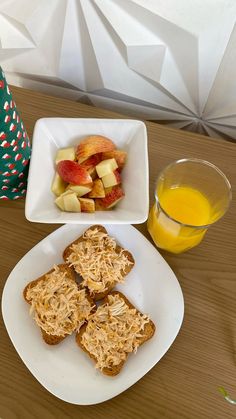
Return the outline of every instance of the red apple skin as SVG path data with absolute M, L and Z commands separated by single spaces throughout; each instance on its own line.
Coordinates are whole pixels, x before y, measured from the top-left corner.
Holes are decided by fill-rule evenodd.
M 93 181 L 91 177 L 86 170 L 82 167 L 77 162 L 69 160 L 62 160 L 64 161 L 60 161 L 57 165 L 57 171 L 58 173 L 65 182 L 70 183 L 77 185 L 84 185 L 89 183 Z
M 109 209 L 104 207 L 101 202 L 101 198 L 95 198 L 95 211 L 109 211 Z
M 98 153 L 91 156 L 80 164 L 82 167 L 86 169 L 93 180 L 96 179 L 97 175 L 96 169 L 96 165 L 99 164 L 102 158 L 102 153 Z
M 81 163 L 81 166 L 87 170 L 93 169 L 102 159 L 102 154 L 100 153 L 98 153 L 93 155 L 86 160 Z
M 121 183 L 121 176 L 118 170 L 116 169 L 114 172 L 116 178 L 117 184 L 117 185 Z
M 95 154 L 114 150 L 116 147 L 114 143 L 108 138 L 103 136 L 96 135 L 92 135 L 87 137 L 81 141 L 76 150 L 76 155 L 79 162 L 81 162 L 87 159 L 91 156 Z
M 106 194 L 105 198 L 101 198 L 100 200 L 100 204 L 105 208 L 107 208 L 114 204 L 115 202 L 119 200 L 125 196 L 125 194 L 121 187 L 118 184 L 111 189 L 111 191 Z

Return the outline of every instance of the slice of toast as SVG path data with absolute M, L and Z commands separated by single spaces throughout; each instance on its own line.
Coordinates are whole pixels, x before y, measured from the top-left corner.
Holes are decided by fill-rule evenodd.
M 60 336 L 49 334 L 44 330 L 40 327 L 41 332 L 44 340 L 47 344 L 51 345 L 55 345 L 59 343 L 63 340 L 68 336 L 71 334 L 69 333 L 63 336 L 60 335 Z M 27 284 L 23 291 L 23 296 L 26 302 L 31 305 L 31 300 L 27 298 L 27 291 L 32 288 L 36 286 L 41 280 L 46 281 L 47 279 L 46 275 L 51 274 L 49 273 L 53 272 L 54 268 L 52 268 L 52 269 L 40 277 L 35 280 L 34 280 Z M 67 278 L 73 280 L 76 284 L 78 287 L 78 291 L 80 288 L 77 284 L 74 270 L 70 268 L 67 264 L 60 264 L 58 265 L 57 265 L 61 272 L 65 272 L 67 276 Z M 86 297 L 92 307 L 94 306 L 94 302 L 88 294 L 89 293 L 86 293 Z
M 130 272 L 133 267 L 135 263 L 134 259 L 131 253 L 117 244 L 116 245 L 115 251 L 118 255 L 123 249 L 123 254 L 125 255 L 127 259 L 130 263 L 129 265 L 126 265 L 125 269 L 121 271 L 123 278 Z M 110 284 L 105 291 L 99 292 L 92 291 L 92 290 L 88 288 L 88 292 L 89 292 L 91 297 L 96 301 L 102 299 L 115 287 L 116 283 L 115 281 L 110 283 Z M 68 258 L 73 252 L 72 245 L 75 244 L 75 245 L 87 239 L 82 235 L 77 239 L 73 242 L 69 244 L 66 248 L 63 253 L 63 258 L 66 263 L 70 263 L 68 262 Z M 87 229 L 84 233 L 84 235 L 87 231 L 91 230 L 92 231 L 97 229 L 100 232 L 104 232 L 102 233 L 108 234 L 106 229 L 103 226 L 99 225 L 94 225 Z
M 141 336 L 138 339 L 139 346 L 151 339 L 155 332 L 156 328 L 153 322 L 149 319 L 148 323 L 144 324 L 144 329 L 140 332 Z M 79 347 L 80 347 L 88 354 L 90 358 L 97 362 L 97 358 L 87 350 L 82 341 L 83 334 L 86 332 L 87 324 L 88 326 L 90 319 L 88 322 L 82 326 L 76 334 L 76 341 Z M 120 373 L 121 370 L 125 363 L 129 353 L 125 353 L 125 360 L 123 360 L 117 365 L 110 367 L 106 367 L 101 370 L 102 373 L 109 376 L 114 376 Z M 112 291 L 109 295 L 118 295 L 122 299 L 123 299 L 125 303 L 129 308 L 137 310 L 137 313 L 141 313 L 136 308 L 122 293 L 117 291 Z M 108 296 L 104 300 L 104 304 L 108 302 Z

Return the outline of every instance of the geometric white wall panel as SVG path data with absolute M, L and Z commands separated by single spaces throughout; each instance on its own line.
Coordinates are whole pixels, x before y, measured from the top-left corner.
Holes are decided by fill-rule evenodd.
M 26 28 L 22 23 L 11 17 L 0 12 L 0 17 L 1 39 L 1 45 L 3 49 L 11 49 L 15 48 L 19 49 L 26 48 L 35 48 L 34 42 Z
M 206 0 L 202 2 L 194 0 L 22 0 L 0 0 L 0 62 L 7 75 L 10 83 L 27 87 L 112 109 L 138 117 L 160 121 L 165 120 L 171 126 L 229 139 L 236 139 L 236 4 L 236 0 Z

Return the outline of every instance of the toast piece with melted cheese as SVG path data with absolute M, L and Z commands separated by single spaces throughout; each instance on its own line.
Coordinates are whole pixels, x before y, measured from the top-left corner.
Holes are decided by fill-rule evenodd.
M 94 303 L 89 295 L 87 294 L 85 289 L 79 289 L 78 285 L 76 281 L 74 271 L 66 264 L 56 265 L 48 272 L 39 278 L 29 283 L 24 289 L 23 294 L 26 301 L 31 305 L 30 310 L 30 314 L 32 314 L 37 325 L 40 327 L 44 341 L 50 345 L 54 345 L 60 342 L 66 337 L 71 334 L 80 327 L 87 319 L 94 307 Z
M 116 290 L 105 297 L 104 304 L 97 308 L 96 312 L 91 314 L 87 323 L 83 325 L 76 335 L 76 342 L 96 363 L 96 367 L 103 373 L 110 376 L 115 376 L 120 372 L 129 354 L 137 351 L 138 347 L 151 338 L 155 332 L 155 326 L 151 319 L 146 315 L 137 310 L 123 294 Z
M 116 243 L 115 239 L 109 236 L 105 228 L 100 225 L 94 225 L 85 231 L 84 234 L 72 243 L 64 250 L 63 257 L 66 263 L 73 267 L 78 274 L 82 277 L 82 286 L 87 288 L 91 297 L 97 300 L 104 298 L 114 287 L 117 283 L 123 283 L 126 275 L 130 272 L 134 265 L 134 259 L 131 253 L 127 250 L 121 247 Z

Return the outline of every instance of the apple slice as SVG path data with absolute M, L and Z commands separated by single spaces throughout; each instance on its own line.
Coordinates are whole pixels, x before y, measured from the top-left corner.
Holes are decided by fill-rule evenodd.
M 56 172 L 54 176 L 51 188 L 51 190 L 56 196 L 60 196 L 65 190 L 66 186 L 66 184 L 62 179 L 57 172 Z
M 102 176 L 102 181 L 105 188 L 108 188 L 117 185 L 121 183 L 121 177 L 119 172 L 118 171 L 118 170 L 113 171 L 115 172 L 110 173 L 103 177 Z
M 99 177 L 101 178 L 111 173 L 118 168 L 118 166 L 115 159 L 113 158 L 111 159 L 109 159 L 101 161 L 97 166 L 96 164 L 96 170 Z
M 95 201 L 95 211 L 107 211 L 110 210 L 106 208 L 102 205 L 101 200 L 100 198 L 97 198 L 93 201 Z
M 88 170 L 95 167 L 102 159 L 102 154 L 100 153 L 98 153 L 93 155 L 81 163 L 80 163 L 82 167 L 83 167 L 87 170 Z
M 93 155 L 86 160 L 81 163 L 81 166 L 85 168 L 86 169 L 93 180 L 97 177 L 96 166 L 101 160 L 102 158 L 102 153 L 98 153 Z
M 57 206 L 63 211 L 65 210 L 63 198 L 62 196 L 58 196 L 55 200 L 56 201 L 54 201 Z
M 93 180 L 95 180 L 97 177 L 96 167 L 88 169 L 88 172 L 92 179 Z
M 66 195 L 73 193 L 71 190 L 66 190 L 66 191 L 56 198 L 56 200 L 54 201 L 57 206 L 63 211 L 65 211 L 64 203 L 63 198 Z
M 79 200 L 81 207 L 81 212 L 94 212 L 95 210 L 95 203 L 93 199 L 85 198 L 79 198 Z
M 80 197 L 87 194 L 88 193 L 92 190 L 93 186 L 93 185 L 91 182 L 90 184 L 84 185 L 79 185 L 69 184 L 66 189 L 76 193 L 77 196 Z
M 115 185 L 108 193 L 107 192 L 105 198 L 101 198 L 100 201 L 101 201 L 100 204 L 104 207 L 108 209 L 109 209 L 116 205 L 125 195 L 124 191 L 122 189 L 119 185 Z
M 65 211 L 74 212 L 81 212 L 81 207 L 79 199 L 77 197 L 76 193 L 70 193 L 63 196 L 63 200 Z
M 126 152 L 122 150 L 115 150 L 111 151 L 102 153 L 102 160 L 111 159 L 109 158 L 114 158 L 116 161 L 120 170 L 122 170 L 126 162 L 127 158 L 127 152 Z
M 81 141 L 76 150 L 76 155 L 79 162 L 80 164 L 91 156 L 98 153 L 114 150 L 116 147 L 114 143 L 109 139 L 106 137 L 98 135 L 87 136 L 84 140 Z
M 74 161 L 75 159 L 75 148 L 73 147 L 69 147 L 71 148 L 67 148 L 59 149 L 57 152 L 55 160 L 56 166 L 60 161 L 65 160 L 69 160 Z
M 64 161 L 60 161 L 57 165 L 57 171 L 58 173 L 65 182 L 71 183 L 77 185 L 84 185 L 92 182 L 92 179 L 88 172 L 76 162 L 68 160 L 62 160 Z
M 91 198 L 104 198 L 105 196 L 105 192 L 102 180 L 100 179 L 95 179 L 94 181 L 92 190 L 89 192 L 88 197 Z

